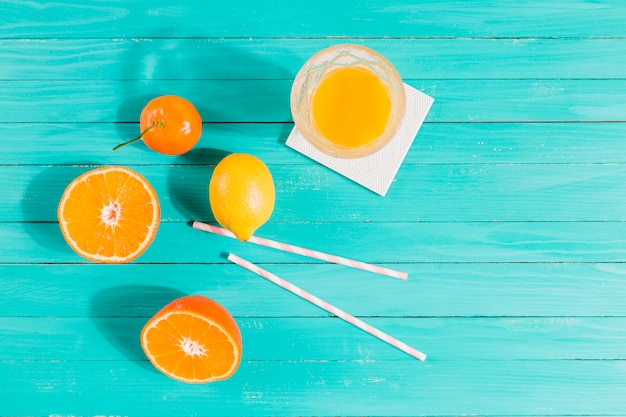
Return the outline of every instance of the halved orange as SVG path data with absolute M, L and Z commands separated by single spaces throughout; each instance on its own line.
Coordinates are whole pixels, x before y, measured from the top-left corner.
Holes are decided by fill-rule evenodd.
M 192 295 L 179 298 L 166 305 L 147 322 L 141 332 L 141 346 L 154 367 L 169 377 L 183 382 L 198 384 L 227 379 L 234 374 L 240 364 L 242 352 L 242 340 L 239 328 L 235 320 L 225 308 L 212 299 L 197 295 Z
M 79 176 L 70 183 L 63 194 L 58 207 L 58 220 L 64 238 L 71 248 L 79 255 L 87 259 L 104 263 L 124 263 L 136 258 L 144 252 L 152 242 L 156 234 L 160 220 L 160 207 L 156 192 L 144 177 L 129 168 L 118 166 L 112 166 L 91 170 Z

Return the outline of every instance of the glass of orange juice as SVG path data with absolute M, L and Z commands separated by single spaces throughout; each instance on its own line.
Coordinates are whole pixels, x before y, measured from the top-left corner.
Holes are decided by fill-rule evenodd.
M 324 153 L 339 158 L 358 158 L 372 154 L 387 144 L 394 137 L 405 110 L 405 91 L 401 77 L 391 63 L 376 51 L 359 45 L 349 44 L 339 44 L 322 50 L 311 57 L 298 72 L 292 87 L 290 101 L 292 115 L 296 126 L 307 141 Z

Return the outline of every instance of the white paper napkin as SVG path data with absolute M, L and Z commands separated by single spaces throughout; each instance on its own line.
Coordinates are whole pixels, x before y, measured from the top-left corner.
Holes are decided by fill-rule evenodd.
M 295 125 L 286 142 L 286 145 L 382 196 L 386 194 L 392 182 L 435 99 L 405 84 L 406 102 L 405 113 L 396 134 L 390 142 L 374 154 L 362 158 L 348 159 L 341 159 L 326 155 L 306 141 Z

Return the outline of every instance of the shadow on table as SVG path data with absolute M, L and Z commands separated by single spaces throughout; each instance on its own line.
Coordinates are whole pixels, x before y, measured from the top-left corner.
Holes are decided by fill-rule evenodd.
M 277 139 L 277 142 L 281 145 L 285 145 L 286 142 L 288 138 L 294 127 L 294 124 L 290 122 L 291 123 L 284 123 L 281 129 L 280 135 Z
M 92 298 L 90 306 L 90 318 L 107 341 L 116 348 L 130 360 L 147 369 L 154 370 L 142 350 L 140 342 L 140 332 L 145 323 L 164 306 L 175 299 L 186 295 L 180 291 L 169 287 L 133 285 L 108 288 L 101 291 Z
M 175 158 L 169 168 L 168 183 L 168 194 L 173 204 L 186 220 L 215 221 L 210 208 L 208 190 L 210 179 L 216 164 L 229 153 L 225 151 L 211 148 L 194 148 L 188 152 Z
M 156 41 L 149 37 L 126 44 L 125 58 L 120 72 L 119 93 L 120 104 L 117 111 L 117 123 L 120 140 L 129 140 L 128 122 L 138 126 L 141 111 L 150 100 L 161 95 L 178 95 L 191 101 L 199 112 L 206 127 L 208 123 L 251 122 L 283 122 L 287 120 L 267 120 L 267 106 L 276 106 L 276 80 L 291 80 L 299 68 L 288 68 L 283 65 L 286 54 L 294 53 L 286 49 L 278 53 L 267 50 L 262 43 L 220 40 L 184 39 L 159 39 L 168 27 L 155 33 Z M 290 113 L 288 91 L 283 99 L 284 117 L 289 118 Z M 256 106 L 248 106 L 241 101 L 253 96 Z M 138 127 L 129 131 L 139 132 Z M 281 143 L 287 138 L 281 135 Z
M 35 242 L 48 250 L 59 252 L 71 253 L 71 250 L 64 240 L 58 225 L 52 223 L 58 222 L 57 211 L 59 202 L 67 185 L 79 175 L 91 169 L 89 165 L 95 164 L 83 161 L 80 166 L 87 165 L 78 169 L 72 166 L 54 167 L 46 167 L 34 176 L 28 185 L 22 200 L 21 207 L 24 223 L 24 229 Z

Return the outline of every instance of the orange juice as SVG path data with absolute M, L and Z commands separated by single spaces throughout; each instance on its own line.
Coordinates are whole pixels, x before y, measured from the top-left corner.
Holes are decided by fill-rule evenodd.
M 311 100 L 311 112 L 312 120 L 319 133 L 331 142 L 341 147 L 354 148 L 365 146 L 379 137 L 386 129 L 390 119 L 392 110 L 392 102 L 390 93 L 378 76 L 370 70 L 360 67 L 342 67 L 333 70 L 323 76 Z

